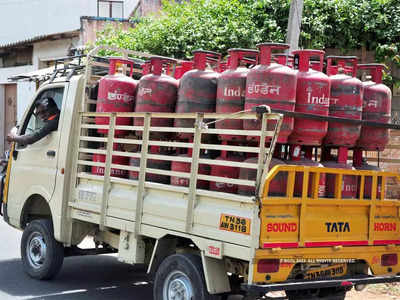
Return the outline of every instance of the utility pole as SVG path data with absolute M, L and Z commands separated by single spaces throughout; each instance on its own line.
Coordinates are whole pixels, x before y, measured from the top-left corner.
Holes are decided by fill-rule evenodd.
M 304 3 L 303 0 L 292 0 L 290 8 L 288 24 L 287 33 L 286 43 L 290 45 L 289 52 L 289 53 L 293 51 L 298 49 L 299 38 L 300 34 L 302 16 Z

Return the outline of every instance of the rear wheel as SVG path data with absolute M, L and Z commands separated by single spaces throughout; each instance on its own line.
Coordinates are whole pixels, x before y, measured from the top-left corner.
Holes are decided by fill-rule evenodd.
M 57 275 L 60 270 L 63 263 L 64 255 L 64 250 L 63 245 L 54 239 L 53 228 L 52 222 L 49 220 L 42 219 L 40 220 L 34 220 L 28 224 L 23 233 L 21 241 L 21 256 L 25 272 L 30 276 L 36 279 L 45 280 L 51 279 Z
M 219 299 L 219 296 L 209 294 L 206 287 L 201 259 L 198 255 L 186 254 L 175 254 L 168 257 L 162 262 L 157 271 L 154 282 L 154 300 L 215 300 Z

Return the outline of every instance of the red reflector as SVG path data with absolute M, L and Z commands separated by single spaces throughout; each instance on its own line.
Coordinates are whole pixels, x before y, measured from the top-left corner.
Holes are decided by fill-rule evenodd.
M 259 260 L 257 266 L 257 272 L 260 273 L 271 273 L 278 272 L 279 270 L 280 260 L 278 259 L 261 259 L 263 260 Z
M 385 254 L 381 256 L 381 265 L 384 266 L 393 266 L 398 264 L 398 258 L 397 254 Z
M 351 286 L 354 284 L 352 282 L 348 281 L 343 281 L 342 283 L 341 281 L 341 286 Z

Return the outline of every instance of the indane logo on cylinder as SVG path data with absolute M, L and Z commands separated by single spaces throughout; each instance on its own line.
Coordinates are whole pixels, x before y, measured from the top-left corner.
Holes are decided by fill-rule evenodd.
M 113 101 L 117 101 L 130 102 L 134 101 L 134 96 L 129 95 L 125 93 L 126 94 L 122 94 L 115 92 L 108 92 L 107 96 L 108 100 Z
M 270 85 L 266 83 L 256 84 L 254 82 L 247 86 L 247 92 L 249 95 L 254 94 L 271 95 L 276 94 L 274 95 L 279 95 L 280 93 L 281 86 L 275 85 Z
M 225 87 L 224 90 L 224 96 L 227 97 L 245 97 L 245 90 L 242 90 L 241 87 Z
M 152 94 L 152 90 L 151 88 L 141 87 L 138 90 L 138 94 L 139 96 L 143 96 L 147 94 L 151 95 Z
M 325 95 L 324 93 L 321 97 L 317 96 L 312 96 L 311 92 L 308 92 L 307 95 L 307 103 L 312 104 L 317 104 L 325 106 L 329 106 L 329 97 L 325 97 Z

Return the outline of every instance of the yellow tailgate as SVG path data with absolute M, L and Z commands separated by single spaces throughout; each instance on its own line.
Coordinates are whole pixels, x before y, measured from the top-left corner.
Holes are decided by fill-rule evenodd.
M 400 202 L 396 200 L 386 200 L 384 190 L 381 194 L 381 199 L 364 199 L 362 194 L 356 199 L 341 199 L 341 192 L 336 193 L 336 199 L 318 197 L 318 178 L 321 173 L 335 174 L 337 178 L 337 185 L 340 192 L 341 180 L 344 175 L 353 175 L 359 177 L 359 184 L 363 188 L 366 176 L 372 176 L 372 195 L 377 189 L 379 179 L 384 186 L 387 177 L 399 177 L 394 173 L 371 171 L 360 171 L 300 166 L 275 166 L 268 175 L 264 189 L 264 195 L 268 195 L 269 182 L 280 172 L 288 172 L 287 195 L 284 197 L 263 197 L 260 217 L 261 223 L 260 248 L 285 248 L 339 246 L 358 246 L 377 245 L 400 244 Z M 293 197 L 295 172 L 304 172 L 303 190 L 302 197 Z M 308 192 L 308 178 L 313 178 L 312 185 L 314 189 L 309 197 Z

